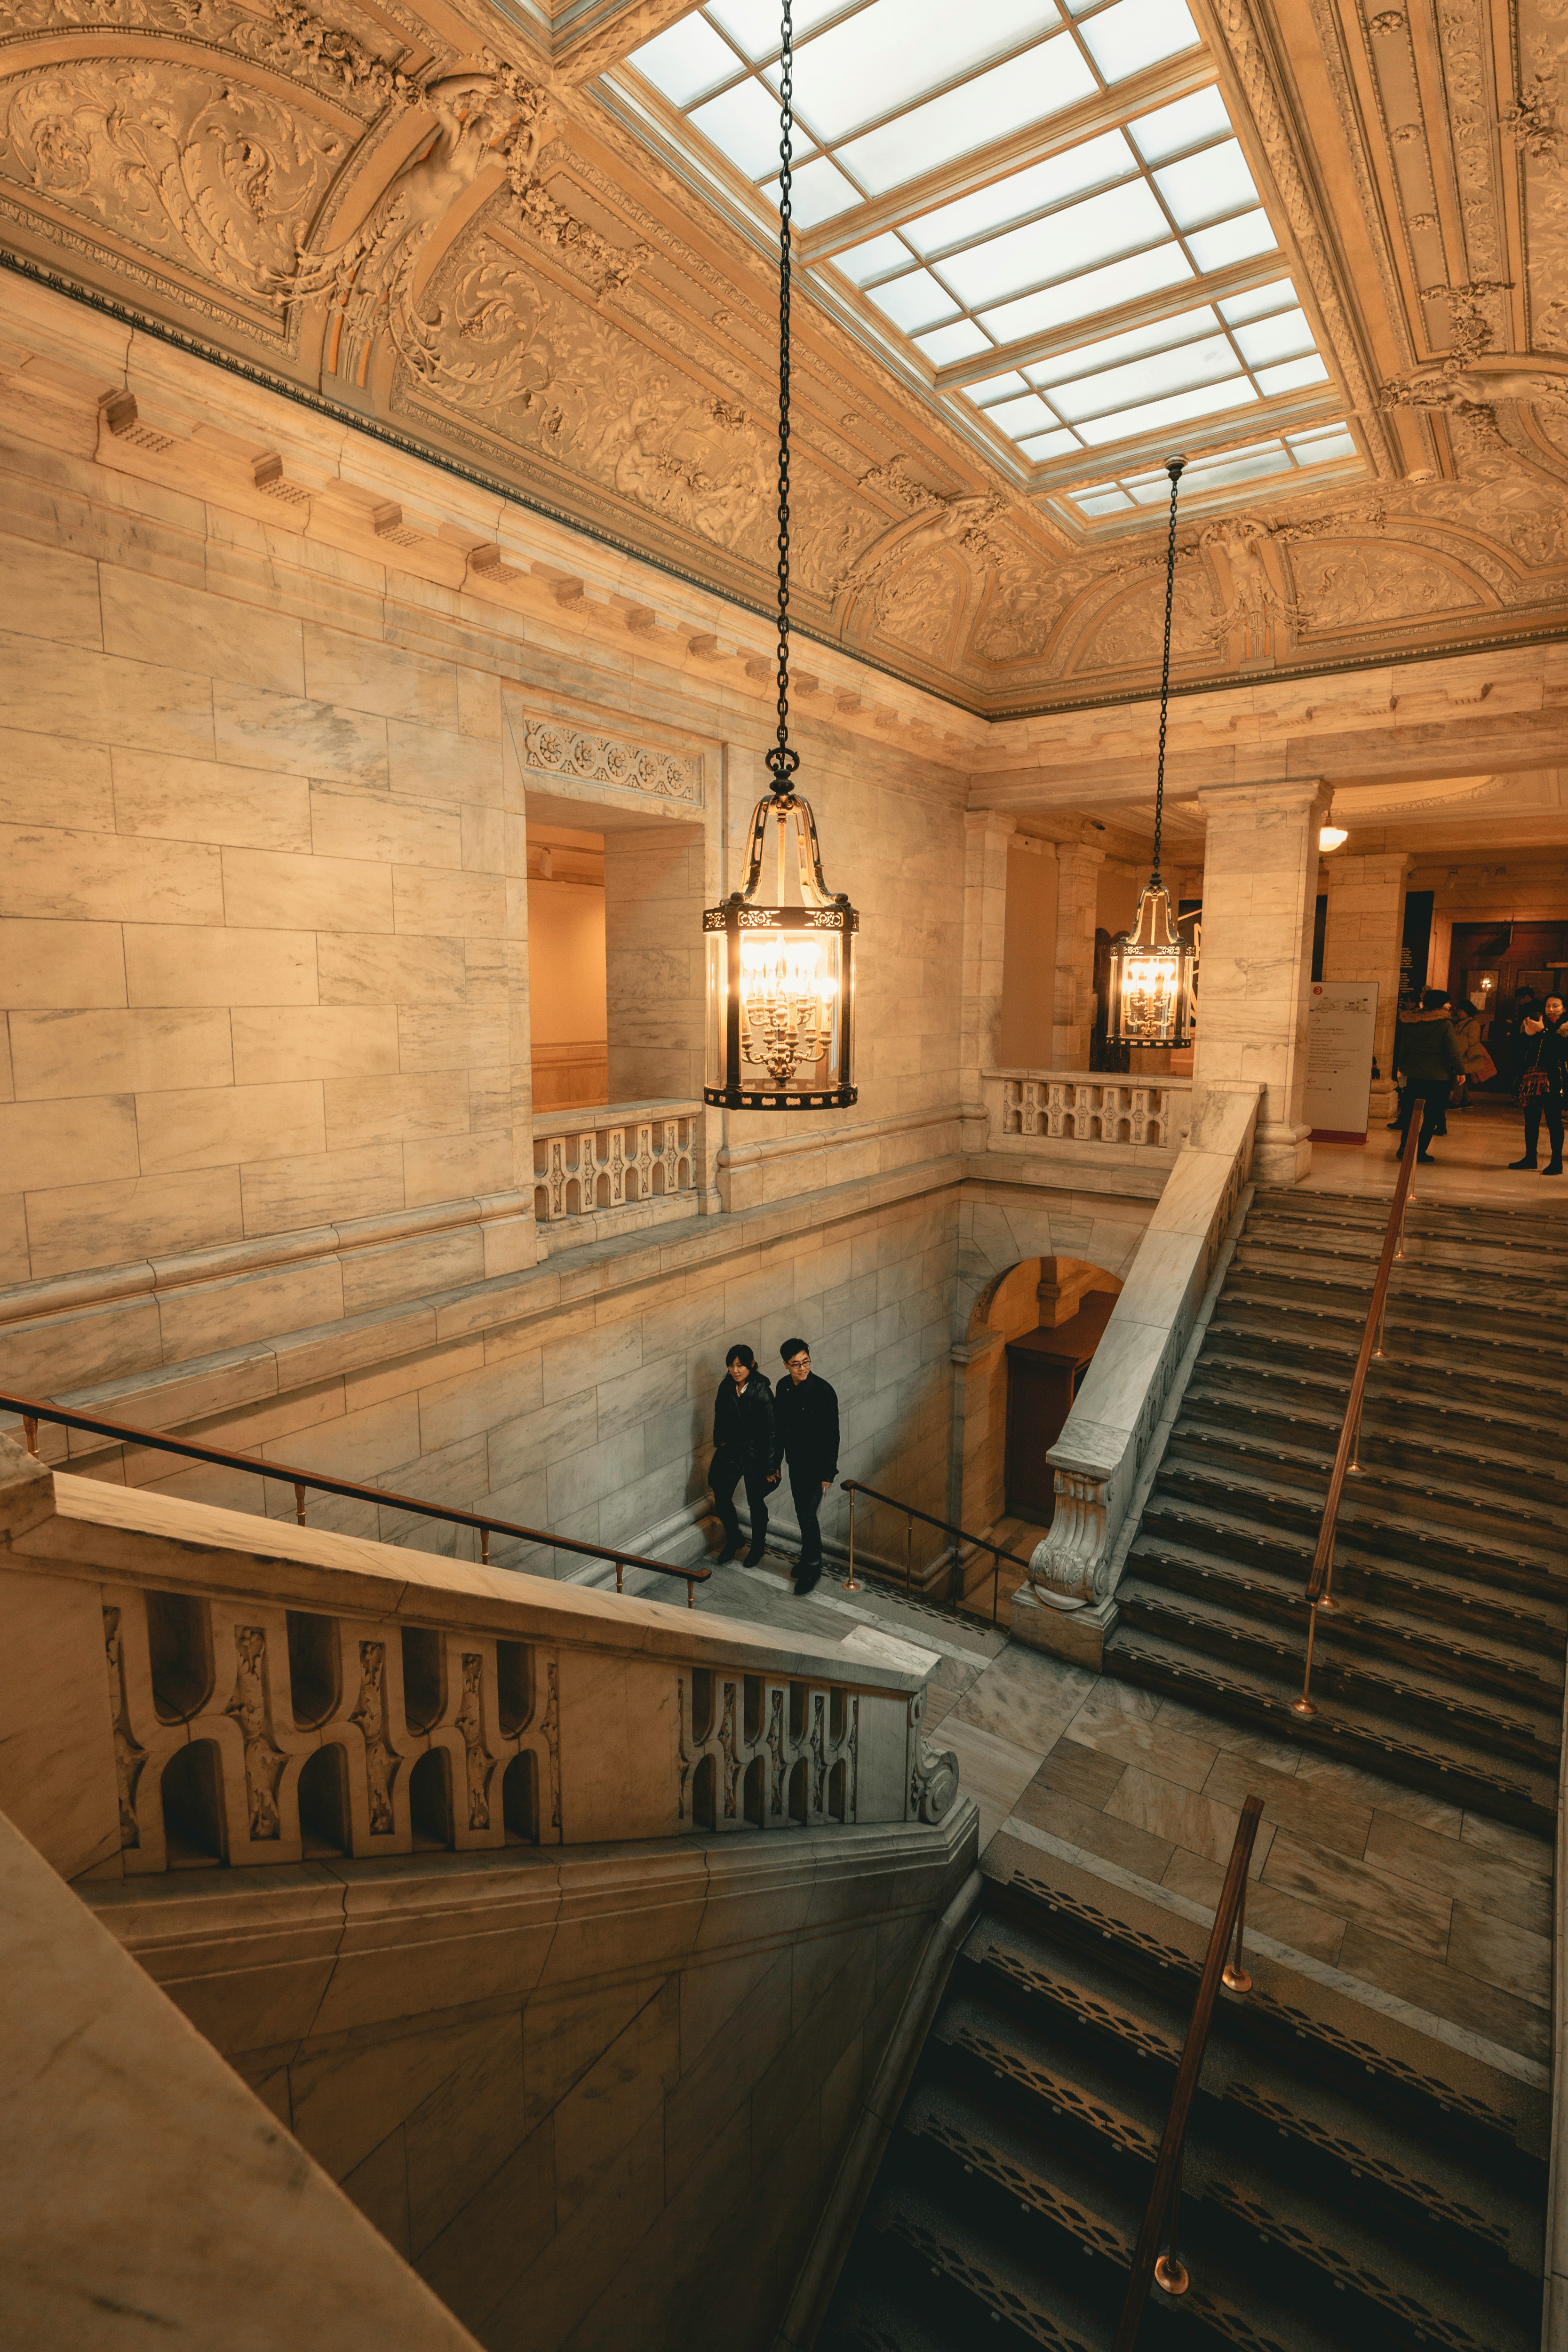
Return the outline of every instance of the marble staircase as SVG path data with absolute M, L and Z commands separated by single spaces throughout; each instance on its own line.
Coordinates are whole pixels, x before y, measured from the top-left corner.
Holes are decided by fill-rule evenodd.
M 819 2352 L 968 2352 L 975 2345 L 1109 2352 L 1206 1938 L 1202 1927 L 1002 1832 L 986 1851 L 984 1905 L 961 1951 L 819 2337 Z M 1242 2351 L 1526 2352 L 1539 2341 L 1547 2095 L 1264 1956 L 1250 1953 L 1251 1993 L 1221 1996 L 1184 2159 L 1181 2244 L 1193 2285 L 1179 2302 L 1152 2291 L 1138 2341 L 1142 2347 L 1242 2347 Z
M 1104 1670 L 1233 1716 L 1498 1819 L 1548 1831 L 1555 1821 L 1568 1596 L 1563 1568 L 1568 1496 L 1560 1434 L 1568 1401 L 1568 1243 L 1552 1219 L 1436 1203 L 1415 1205 L 1390 1291 L 1384 1360 L 1372 1366 L 1359 1473 L 1346 1483 L 1334 1574 L 1335 1612 L 1319 1616 L 1310 1718 L 1291 1711 L 1301 1686 L 1308 1619 L 1303 1595 L 1387 1213 L 1382 1202 L 1325 1193 L 1265 1191 L 1257 1194 L 1117 1591 L 1120 1622 L 1105 1648 Z

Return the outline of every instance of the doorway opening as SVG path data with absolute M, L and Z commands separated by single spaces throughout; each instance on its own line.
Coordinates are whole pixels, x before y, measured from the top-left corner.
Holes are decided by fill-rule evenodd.
M 532 1099 L 536 1113 L 599 1106 L 608 1103 L 605 850 L 603 833 L 534 822 L 531 814 L 527 835 L 529 967 Z

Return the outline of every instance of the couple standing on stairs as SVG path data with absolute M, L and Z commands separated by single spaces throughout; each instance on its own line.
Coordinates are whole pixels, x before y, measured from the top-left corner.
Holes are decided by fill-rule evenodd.
M 778 1484 L 785 1460 L 802 1542 L 794 1583 L 797 1594 L 808 1593 L 821 1579 L 822 1546 L 817 1513 L 837 1475 L 839 1436 L 838 1400 L 833 1387 L 812 1371 L 808 1343 L 794 1337 L 784 1341 L 780 1351 L 787 1376 L 775 1395 L 749 1346 L 738 1342 L 728 1350 L 726 1373 L 716 1396 L 709 1479 L 725 1538 L 719 1562 L 731 1561 L 741 1549 L 742 1535 L 732 1496 L 737 1484 L 745 1481 L 752 1536 L 745 1564 L 754 1566 L 762 1560 L 768 1526 L 767 1493 Z

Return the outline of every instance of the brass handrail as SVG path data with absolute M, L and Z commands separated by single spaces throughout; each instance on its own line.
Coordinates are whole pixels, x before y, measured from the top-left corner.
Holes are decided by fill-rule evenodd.
M 841 1479 L 839 1485 L 850 1496 L 848 1543 L 848 1576 L 842 1588 L 849 1591 L 862 1589 L 855 1579 L 855 1496 L 860 1494 L 906 1514 L 906 1531 L 904 1588 L 906 1598 L 910 1594 L 912 1577 L 912 1522 L 916 1519 L 993 1556 L 993 1589 L 991 1620 L 994 1627 L 997 1619 L 1000 1564 L 1004 1559 L 1028 1571 L 1029 1562 L 993 1542 L 853 1479 Z
M 1191 2279 L 1177 2250 L 1181 2169 L 1185 2133 L 1201 2072 L 1220 1981 L 1238 1994 L 1251 1990 L 1251 1979 L 1242 1966 L 1247 1876 L 1263 1804 L 1259 1797 L 1250 1794 L 1244 1801 L 1214 1923 L 1124 2295 L 1112 2352 L 1133 2352 L 1152 2281 L 1172 2296 L 1186 2293 Z M 1234 1928 L 1235 1954 L 1226 1960 Z
M 617 1593 L 623 1591 L 624 1569 L 633 1566 L 687 1580 L 689 1607 L 694 1607 L 694 1584 L 711 1576 L 709 1567 L 684 1568 L 493 1517 L 429 1503 L 400 1493 L 296 1469 L 287 1465 L 177 1438 L 146 1428 L 65 1411 L 46 1401 L 0 1394 L 0 1407 L 21 1417 L 28 1454 L 37 1455 L 37 1424 L 45 1422 L 202 1462 L 237 1469 L 294 1486 L 297 1524 L 305 1525 L 304 1493 L 312 1490 L 374 1503 L 479 1530 L 482 1564 L 488 1564 L 490 1533 L 503 1534 L 613 1563 L 616 1567 Z
M 1318 1612 L 1334 1613 L 1340 1605 L 1332 1599 L 1331 1585 L 1338 1518 L 1346 1476 L 1360 1474 L 1360 1449 L 1365 1391 L 1371 1362 L 1384 1357 L 1387 1296 L 1394 1265 L 1405 1255 L 1405 1223 L 1425 1112 L 1425 1105 L 1417 1097 L 1404 1144 L 1393 1201 L 1336 1452 L 1306 1591 L 1309 1616 L 1302 1689 L 1291 1710 L 1305 1718 L 1318 1712 L 1310 1695 Z

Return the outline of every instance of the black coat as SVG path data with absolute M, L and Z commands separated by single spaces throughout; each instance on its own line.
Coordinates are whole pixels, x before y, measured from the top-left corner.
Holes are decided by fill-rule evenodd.
M 838 1402 L 835 1389 L 814 1372 L 799 1385 L 787 1376 L 781 1383 L 774 1401 L 775 1416 L 783 1450 L 795 1474 L 827 1480 L 837 1476 L 839 1442 Z
M 1544 1027 L 1533 1035 L 1523 1034 L 1522 1027 L 1516 1042 L 1515 1072 L 1515 1089 L 1527 1075 L 1540 1070 L 1548 1079 L 1548 1094 L 1537 1097 L 1538 1101 L 1559 1098 L 1563 1093 L 1565 1074 L 1568 1069 L 1568 1040 L 1558 1031 Z
M 743 1465 L 771 1475 L 780 1468 L 781 1454 L 773 1395 L 767 1377 L 753 1369 L 742 1391 L 726 1373 L 716 1395 L 713 1426 L 713 1446 L 738 1455 Z

